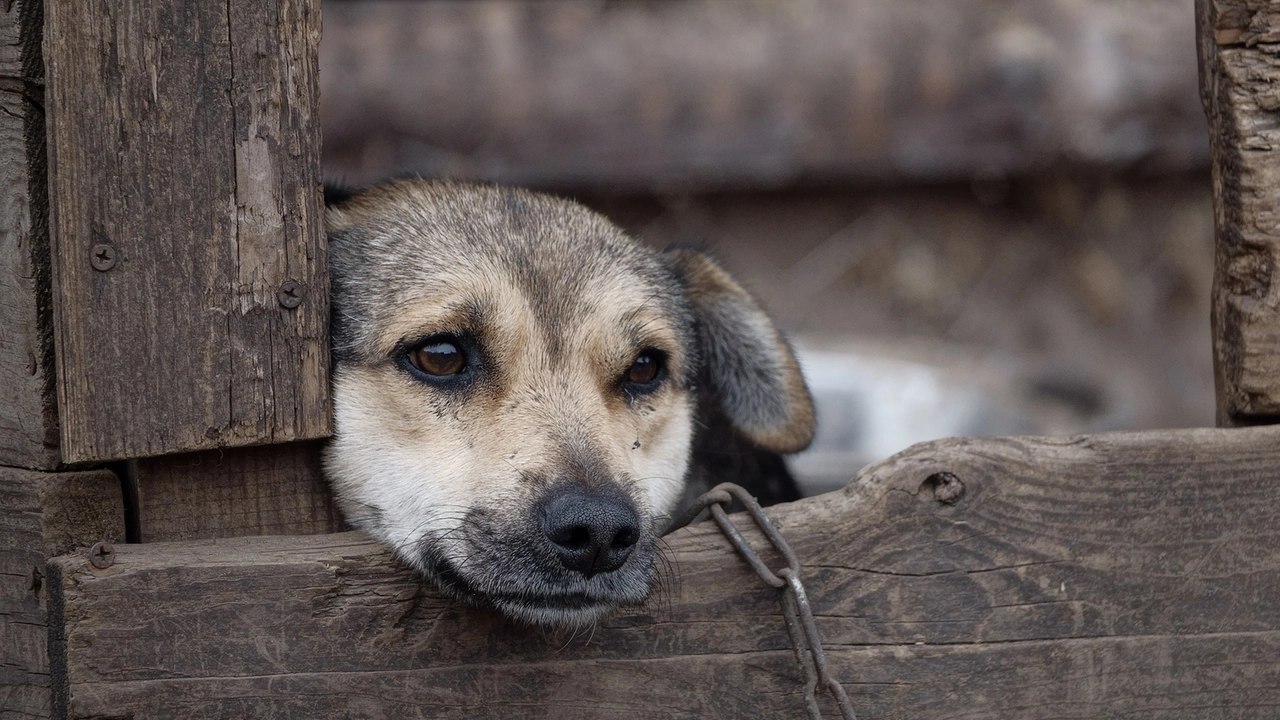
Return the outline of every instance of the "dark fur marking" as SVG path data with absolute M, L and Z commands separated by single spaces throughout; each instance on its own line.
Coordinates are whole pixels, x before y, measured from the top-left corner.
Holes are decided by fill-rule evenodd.
M 323 198 L 325 207 L 331 207 L 339 205 L 354 197 L 359 194 L 360 190 L 336 183 L 326 181 L 323 186 Z
M 695 438 L 692 452 L 690 474 L 691 496 L 703 492 L 723 482 L 732 482 L 742 486 L 764 506 L 798 500 L 803 496 L 794 478 L 790 473 L 781 454 L 760 448 L 744 437 L 712 402 L 704 401 L 700 416 L 703 420 Z M 732 510 L 743 510 L 736 501 Z

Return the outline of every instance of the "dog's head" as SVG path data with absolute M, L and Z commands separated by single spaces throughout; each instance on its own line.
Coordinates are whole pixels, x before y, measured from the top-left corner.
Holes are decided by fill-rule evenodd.
M 335 435 L 326 458 L 326 470 L 348 521 L 372 534 L 455 596 L 491 604 L 510 616 L 542 624 L 569 625 L 591 621 L 616 605 L 643 602 L 653 581 L 655 542 L 682 495 L 701 385 L 740 432 L 761 447 L 787 453 L 807 446 L 813 431 L 813 408 L 793 355 L 783 338 L 756 302 L 713 262 L 693 252 L 656 253 L 631 240 L 598 214 L 565 200 L 505 188 L 403 180 L 379 186 L 327 210 L 333 289 Z

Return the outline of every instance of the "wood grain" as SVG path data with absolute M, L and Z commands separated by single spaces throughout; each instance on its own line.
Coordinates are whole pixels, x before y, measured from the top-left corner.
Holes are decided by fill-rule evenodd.
M 1252 0 L 1197 0 L 1198 42 L 1201 65 L 1201 95 L 1210 126 L 1217 245 L 1212 314 L 1218 425 L 1243 425 L 1280 420 L 1280 265 L 1280 139 L 1280 90 L 1280 52 L 1273 43 L 1280 34 L 1280 14 Z
M 320 442 L 302 442 L 279 445 L 207 451 L 139 460 L 134 467 L 138 486 L 141 541 L 145 543 L 165 541 L 264 535 L 304 535 L 339 532 L 345 528 L 323 477 L 320 462 Z
M 490 0 L 451 3 L 370 1 L 327 3 L 321 55 L 326 167 L 333 177 L 360 183 L 403 172 L 600 192 L 604 189 L 650 192 L 772 188 L 800 182 L 931 182 L 1035 173 L 1055 164 L 1176 171 L 1202 168 L 1208 160 L 1203 117 L 1196 102 L 1192 7 L 1179 0 L 1009 0 L 993 3 L 980 0 L 809 0 L 746 2 L 645 0 L 621 3 Z
M 1273 606 L 1280 589 L 1280 511 L 1273 471 L 1280 459 L 1280 430 L 1251 427 L 1073 437 L 951 440 L 922 445 L 863 471 L 846 490 L 769 510 L 805 565 L 803 578 L 836 672 L 863 718 L 1262 717 L 1280 713 L 1280 623 Z M 51 584 L 60 590 L 57 681 L 66 693 L 68 717 L 327 717 L 572 718 L 797 717 L 803 713 L 799 675 L 779 614 L 778 598 L 732 552 L 715 527 L 702 523 L 667 538 L 672 570 L 647 607 L 622 612 L 589 632 L 549 633 L 516 626 L 489 613 L 445 602 L 359 533 L 124 546 L 112 568 L 97 571 L 75 556 L 50 562 Z M 953 505 L 934 498 L 937 472 L 959 477 L 965 492 Z
M 64 458 L 68 461 L 102 460 L 323 437 L 330 433 L 327 319 L 327 262 L 321 213 L 316 67 L 319 18 L 318 0 L 160 0 L 89 0 L 50 4 L 46 50 L 59 404 Z M 110 270 L 94 270 L 90 254 L 107 245 L 117 256 Z M 291 282 L 301 303 L 286 308 L 277 296 Z
M 0 9 L 0 464 L 52 470 L 59 462 L 50 287 L 43 102 L 44 78 L 41 50 L 43 1 L 17 0 Z
M 46 619 L 45 564 L 49 557 L 88 547 L 99 540 L 123 540 L 124 532 L 120 485 L 115 475 L 105 471 L 52 474 L 0 467 L 0 719 L 49 718 L 51 705 Z

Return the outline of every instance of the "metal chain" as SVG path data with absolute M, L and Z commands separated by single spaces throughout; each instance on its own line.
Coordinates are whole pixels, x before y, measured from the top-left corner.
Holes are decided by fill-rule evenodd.
M 712 517 L 733 546 L 766 584 L 783 591 L 782 600 L 784 621 L 806 681 L 804 695 L 809 717 L 813 720 L 823 720 L 816 698 L 818 685 L 825 687 L 835 699 L 845 720 L 856 720 L 855 713 L 843 688 L 829 673 L 821 641 L 805 591 L 799 577 L 801 571 L 799 560 L 755 499 L 742 487 L 732 483 L 722 483 L 696 499 L 676 526 L 686 525 L 708 508 Z M 764 535 L 787 563 L 786 567 L 774 572 L 762 561 L 730 519 L 725 510 L 735 498 L 741 503 Z

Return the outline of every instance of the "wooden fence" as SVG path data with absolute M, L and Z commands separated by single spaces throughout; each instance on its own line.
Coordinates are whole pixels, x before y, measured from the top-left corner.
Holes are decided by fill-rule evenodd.
M 801 675 L 787 641 L 776 593 L 758 582 L 711 524 L 685 528 L 666 539 L 671 571 L 649 605 L 608 619 L 591 634 L 555 636 L 446 602 L 365 537 L 344 530 L 318 475 L 317 442 L 329 433 L 326 252 L 321 226 L 317 63 L 319 0 L 13 0 L 0 13 L 0 500 L 0 718 L 453 717 L 797 717 L 803 713 Z M 805 565 L 804 576 L 833 667 L 862 718 L 1280 717 L 1280 550 L 1280 429 L 1280 329 L 1277 273 L 1280 128 L 1280 12 L 1247 0 L 1197 0 L 1204 108 L 1211 119 L 1218 243 L 1214 317 L 1221 428 L 1054 438 L 958 439 L 924 444 L 861 471 L 845 490 L 771 510 Z M 936 493 L 943 472 L 955 476 L 963 492 Z

